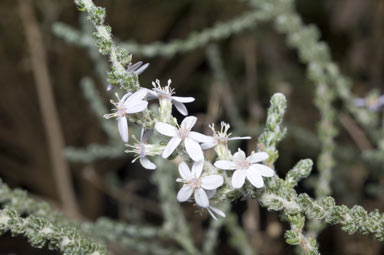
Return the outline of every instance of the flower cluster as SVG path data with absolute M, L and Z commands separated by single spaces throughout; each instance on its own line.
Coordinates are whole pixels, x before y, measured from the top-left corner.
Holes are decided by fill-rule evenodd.
M 144 168 L 152 170 L 156 169 L 156 165 L 150 161 L 149 156 L 161 156 L 166 159 L 172 156 L 180 156 L 182 160 L 178 167 L 180 177 L 176 181 L 183 184 L 177 195 L 177 201 L 182 202 L 189 201 L 194 203 L 201 208 L 207 210 L 215 220 L 217 215 L 224 217 L 225 213 L 212 205 L 217 190 L 225 185 L 225 178 L 231 178 L 232 188 L 239 189 L 243 187 L 246 179 L 256 188 L 262 188 L 264 184 L 263 177 L 271 177 L 276 173 L 272 169 L 261 163 L 270 157 L 266 152 L 252 152 L 249 157 L 239 148 L 233 156 L 228 147 L 228 141 L 235 140 L 252 139 L 248 136 L 242 137 L 230 137 L 229 124 L 222 122 L 220 131 L 215 130 L 214 124 L 210 125 L 214 135 L 209 136 L 192 130 L 198 119 L 194 116 L 187 116 L 188 112 L 184 103 L 194 102 L 194 97 L 177 97 L 171 87 L 171 79 L 166 86 L 161 88 L 160 81 L 156 79 L 152 89 L 141 88 L 135 93 L 127 93 L 120 99 L 117 94 L 118 102 L 111 101 L 115 108 L 113 113 L 105 115 L 105 118 L 117 117 L 119 132 L 124 142 L 128 144 L 128 119 L 131 114 L 136 114 L 146 110 L 149 100 L 159 99 L 159 111 L 155 122 L 154 129 L 148 130 L 142 128 L 141 135 L 139 140 L 134 137 L 136 143 L 132 145 L 126 144 L 129 149 L 125 151 L 136 155 L 133 162 L 138 159 Z M 214 148 L 218 156 L 217 160 L 213 165 L 205 162 L 204 151 Z M 179 126 L 177 121 L 172 115 L 172 105 L 185 117 Z M 129 67 L 127 72 L 136 72 L 140 74 L 147 66 L 141 66 L 141 62 Z M 155 142 L 154 130 L 160 135 L 161 142 Z M 233 175 L 230 177 L 221 170 L 234 170 Z M 154 144 L 148 143 L 153 135 Z M 188 165 L 188 161 L 192 163 L 191 171 Z M 165 136 L 171 138 L 164 141 Z

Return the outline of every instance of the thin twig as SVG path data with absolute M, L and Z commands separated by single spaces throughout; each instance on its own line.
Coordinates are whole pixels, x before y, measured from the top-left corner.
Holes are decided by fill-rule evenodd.
M 340 113 L 339 118 L 340 123 L 342 124 L 345 129 L 349 134 L 361 151 L 369 150 L 373 150 L 373 147 L 364 131 L 359 127 L 356 123 L 349 115 L 342 113 Z

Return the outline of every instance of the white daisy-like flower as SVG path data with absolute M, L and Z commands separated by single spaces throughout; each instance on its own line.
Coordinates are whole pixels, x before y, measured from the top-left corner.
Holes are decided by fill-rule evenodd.
M 358 98 L 354 99 L 354 104 L 359 107 L 367 107 L 370 111 L 375 112 L 379 110 L 384 104 L 384 95 L 378 96 L 376 93 L 369 95 L 365 98 Z
M 210 175 L 203 177 L 201 177 L 202 172 L 204 164 L 204 160 L 194 162 L 191 172 L 188 166 L 185 162 L 181 162 L 178 167 L 181 178 L 179 178 L 175 181 L 184 183 L 183 187 L 179 191 L 177 195 L 177 200 L 180 202 L 186 202 L 194 193 L 194 197 L 196 204 L 203 208 L 209 208 L 209 198 L 206 190 L 214 190 L 222 185 L 224 181 L 223 177 L 219 175 Z
M 117 103 L 112 100 L 111 99 L 111 103 L 117 108 L 112 110 L 116 112 L 109 114 L 104 114 L 104 118 L 108 119 L 116 116 L 118 123 L 118 129 L 121 137 L 124 142 L 128 142 L 128 136 L 129 138 L 128 129 L 128 125 L 127 116 L 130 114 L 141 112 L 147 108 L 148 102 L 142 99 L 147 95 L 147 89 L 141 89 L 136 92 L 132 94 L 130 93 L 126 94 L 120 99 L 117 93 L 116 96 L 119 100 Z
M 216 131 L 214 127 L 214 123 L 209 126 L 212 130 L 213 131 L 213 135 L 209 140 L 205 142 L 201 145 L 202 149 L 209 149 L 214 147 L 218 145 L 218 144 L 227 145 L 227 142 L 231 140 L 238 140 L 251 139 L 251 137 L 250 136 L 240 137 L 230 137 L 232 133 L 227 133 L 230 127 L 229 123 L 221 122 L 221 127 L 220 131 Z
M 166 136 L 172 137 L 163 152 L 162 157 L 167 158 L 171 155 L 182 141 L 183 141 L 186 151 L 192 160 L 197 161 L 203 160 L 204 158 L 203 152 L 199 143 L 206 141 L 210 137 L 197 132 L 191 131 L 192 127 L 196 124 L 197 118 L 193 116 L 187 116 L 182 122 L 179 128 L 177 128 L 169 124 L 162 122 L 157 122 L 155 125 L 155 129 L 160 133 Z
M 253 186 L 257 188 L 262 188 L 264 185 L 263 177 L 271 177 L 275 174 L 274 170 L 267 166 L 258 163 L 256 162 L 261 162 L 269 158 L 268 154 L 264 152 L 253 153 L 248 157 L 246 157 L 245 153 L 240 149 L 237 150 L 239 151 L 235 153 L 232 161 L 224 160 L 219 160 L 214 163 L 215 167 L 225 170 L 235 170 L 235 171 L 232 177 L 232 186 L 235 188 L 241 188 L 244 183 L 246 178 L 250 181 Z
M 155 81 L 157 82 L 152 82 L 152 84 L 154 88 L 152 90 L 148 90 L 147 100 L 148 99 L 149 100 L 156 99 L 156 98 L 160 100 L 169 100 L 176 108 L 182 115 L 187 116 L 188 114 L 187 108 L 185 107 L 184 103 L 190 103 L 196 100 L 192 97 L 183 97 L 173 96 L 175 90 L 170 87 L 171 81 L 171 79 L 168 80 L 168 85 L 164 87 L 161 87 L 159 79 Z
M 152 170 L 156 169 L 156 165 L 147 158 L 147 156 L 152 153 L 148 153 L 149 146 L 154 146 L 152 145 L 148 145 L 147 142 L 149 138 L 153 133 L 153 129 L 150 130 L 146 132 L 144 128 L 142 128 L 141 132 L 140 141 L 137 141 L 136 137 L 133 136 L 137 143 L 133 145 L 131 145 L 127 144 L 126 146 L 131 148 L 131 150 L 126 150 L 125 152 L 129 153 L 131 152 L 136 154 L 137 155 L 132 161 L 133 164 L 138 158 L 140 162 L 140 163 L 143 167 L 147 169 Z

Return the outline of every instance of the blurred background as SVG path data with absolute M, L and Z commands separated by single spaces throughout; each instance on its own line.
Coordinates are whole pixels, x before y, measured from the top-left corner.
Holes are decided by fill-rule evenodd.
M 74 35 L 75 44 L 59 35 L 64 33 L 59 24 L 65 24 L 89 37 L 91 30 L 74 6 L 73 1 L 45 0 L 25 1 L 1 0 L 0 5 L 0 73 L 1 81 L 0 104 L 0 177 L 12 187 L 21 187 L 40 199 L 49 201 L 53 206 L 60 208 L 61 197 L 54 168 L 58 166 L 66 169 L 76 197 L 75 209 L 68 213 L 75 218 L 91 220 L 104 216 L 129 222 L 142 222 L 160 226 L 163 217 L 159 208 L 156 185 L 150 180 L 153 172 L 143 169 L 138 162 L 131 164 L 134 155 L 123 153 L 125 146 L 116 138 L 117 126 L 114 120 L 109 120 L 110 126 L 101 122 L 99 113 L 103 111 L 103 106 L 90 106 L 87 96 L 96 94 L 107 111 L 113 107 L 108 101 L 115 96 L 106 90 L 105 74 L 107 63 L 88 47 Z M 284 36 L 278 33 L 271 24 L 265 22 L 218 41 L 212 41 L 196 49 L 167 56 L 148 57 L 138 54 L 133 55 L 133 61 L 150 62 L 149 68 L 139 77 L 142 87 L 151 88 L 151 81 L 159 78 L 163 85 L 170 78 L 178 96 L 193 96 L 197 101 L 187 105 L 190 114 L 199 117 L 197 129 L 211 135 L 208 123 L 226 120 L 232 124 L 234 136 L 243 136 L 251 134 L 254 139 L 262 130 L 270 97 L 278 91 L 287 96 L 288 108 L 285 123 L 288 128 L 288 135 L 280 145 L 280 157 L 277 164 L 281 178 L 299 159 L 308 158 L 315 160 L 320 151 L 320 142 L 315 135 L 319 114 L 313 103 L 314 86 L 306 77 L 305 66 L 299 62 L 297 52 L 287 47 Z M 359 98 L 376 88 L 382 94 L 384 89 L 384 0 L 330 0 L 312 1 L 298 0 L 295 5 L 305 22 L 316 24 L 321 32 L 321 39 L 328 43 L 332 55 L 342 72 L 353 79 L 353 93 Z M 95 2 L 107 9 L 107 22 L 112 28 L 116 40 L 141 45 L 157 41 L 168 42 L 178 38 L 187 38 L 189 34 L 238 17 L 249 10 L 249 6 L 243 1 L 203 0 L 164 1 L 109 0 Z M 382 167 L 368 163 L 361 158 L 361 148 L 357 147 L 346 130 L 345 123 L 337 121 L 340 132 L 337 138 L 336 163 L 333 174 L 332 193 L 338 204 L 354 205 L 359 204 L 368 210 L 376 208 L 383 212 L 384 206 Z M 293 254 L 295 250 L 284 242 L 283 234 L 287 226 L 279 221 L 279 214 L 267 212 L 254 201 L 238 201 L 232 204 L 232 211 L 236 213 L 239 224 L 244 227 L 254 248 L 261 254 Z M 358 233 L 351 236 L 340 230 L 339 226 L 329 226 L 319 235 L 320 251 L 326 254 L 384 254 L 383 246 L 370 236 L 364 236 Z M 26 240 L 0 236 L 0 253 L 31 254 L 42 254 L 40 250 L 29 248 Z M 208 215 L 195 214 L 192 205 L 182 205 L 187 219 L 193 225 L 192 230 L 198 244 L 203 241 Z M 226 232 L 221 230 L 216 254 L 238 254 L 228 245 Z M 300 184 L 298 191 L 313 194 L 313 179 L 309 178 Z M 256 139 L 239 145 L 246 151 L 256 150 Z M 52 94 L 38 86 L 39 82 L 50 86 Z M 43 103 L 52 95 L 54 99 L 53 105 Z M 222 75 L 214 70 L 218 65 L 223 70 Z M 50 134 L 46 127 L 53 127 L 56 131 Z M 51 151 L 64 146 L 65 150 Z M 138 130 L 131 129 L 138 137 Z M 334 106 L 340 109 L 339 101 Z

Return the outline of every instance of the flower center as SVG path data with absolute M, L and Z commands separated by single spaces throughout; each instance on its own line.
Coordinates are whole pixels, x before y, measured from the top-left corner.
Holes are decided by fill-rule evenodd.
M 178 131 L 178 136 L 182 139 L 186 139 L 184 138 L 188 137 L 189 133 L 189 130 L 187 129 L 180 128 Z
M 227 136 L 223 134 L 218 133 L 220 134 L 216 135 L 215 134 L 215 138 L 218 145 L 219 144 L 226 145 L 227 143 Z
M 250 165 L 248 161 L 246 160 L 243 160 L 236 162 L 237 163 L 237 167 L 240 169 L 247 169 L 249 166 Z
M 126 108 L 124 104 L 119 104 L 117 107 L 117 114 L 121 116 L 124 116 L 126 113 L 127 108 Z
M 200 179 L 197 178 L 195 179 L 190 180 L 188 184 L 194 189 L 196 189 L 200 187 L 201 186 L 201 182 Z
M 158 95 L 159 100 L 164 99 L 168 99 L 169 100 L 171 96 L 170 94 L 160 91 L 159 90 Z
M 369 107 L 373 107 L 377 104 L 378 100 L 378 98 L 373 96 L 370 97 L 366 100 Z

